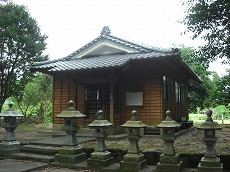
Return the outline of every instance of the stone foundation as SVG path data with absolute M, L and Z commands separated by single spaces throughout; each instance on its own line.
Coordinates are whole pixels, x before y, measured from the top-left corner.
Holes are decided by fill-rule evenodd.
M 179 156 L 177 154 L 173 156 L 167 155 L 162 155 L 164 154 L 160 155 L 160 161 L 161 162 L 157 163 L 156 167 L 156 171 L 159 172 L 181 172 L 182 170 L 182 161 L 180 161 Z
M 120 169 L 124 171 L 139 171 L 144 168 L 146 167 L 147 163 L 145 159 L 144 160 L 144 155 L 140 153 L 138 154 L 131 154 L 129 153 L 124 156 L 124 160 L 120 162 Z
M 111 152 L 107 151 L 103 152 L 95 152 L 91 153 L 90 157 L 87 161 L 87 166 L 88 166 L 95 169 L 100 169 L 104 167 L 106 167 L 114 163 L 114 159 L 115 158 L 111 157 Z
M 2 141 L 0 144 L 0 155 L 5 156 L 10 156 L 12 154 L 21 152 L 20 151 L 20 142 L 16 141 L 9 141 L 11 142 L 7 141 Z
M 202 158 L 198 166 L 198 172 L 223 172 L 223 165 L 224 164 L 220 163 L 220 159 L 218 158 L 208 158 L 202 157 Z
M 68 164 L 73 164 L 81 162 L 85 160 L 86 160 L 86 154 L 84 153 L 82 148 L 78 146 L 64 146 L 60 148 L 59 152 L 60 153 L 55 155 L 55 162 L 59 163 Z

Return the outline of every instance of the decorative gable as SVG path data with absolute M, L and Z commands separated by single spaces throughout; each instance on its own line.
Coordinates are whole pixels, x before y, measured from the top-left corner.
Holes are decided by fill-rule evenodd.
M 105 55 L 118 54 L 137 53 L 155 51 L 160 51 L 158 50 L 154 50 L 153 47 L 149 47 L 128 41 L 111 35 L 111 34 L 110 30 L 108 26 L 104 26 L 102 30 L 100 36 L 95 39 L 76 51 L 71 54 L 64 59 L 68 60 L 72 60 L 84 57 L 96 56 Z
M 116 43 L 109 40 L 104 39 L 104 40 L 97 42 L 97 43 L 90 46 L 86 49 L 80 53 L 79 52 L 78 56 L 75 56 L 75 58 L 79 58 L 84 57 L 104 55 L 113 54 L 123 54 L 139 52 L 136 49 Z

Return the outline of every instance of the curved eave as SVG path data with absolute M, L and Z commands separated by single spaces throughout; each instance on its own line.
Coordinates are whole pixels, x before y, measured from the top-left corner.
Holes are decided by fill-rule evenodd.
M 174 57 L 178 54 L 172 53 L 148 52 L 150 53 L 144 53 L 124 54 L 117 54 L 100 56 L 87 58 L 82 58 L 73 60 L 65 61 L 57 61 L 53 63 L 42 64 L 41 66 L 37 65 L 36 65 L 30 70 L 37 71 L 41 71 L 47 73 L 59 72 L 64 71 L 77 71 L 96 70 L 107 69 L 118 68 L 122 67 L 126 65 L 132 61 L 141 60 L 152 59 L 167 58 Z

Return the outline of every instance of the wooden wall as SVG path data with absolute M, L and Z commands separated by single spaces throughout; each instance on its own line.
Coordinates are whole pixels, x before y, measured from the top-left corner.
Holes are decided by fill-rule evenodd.
M 75 108 L 79 106 L 81 108 L 76 110 L 79 110 L 82 114 L 84 109 L 83 107 L 82 109 L 82 101 L 76 100 L 77 91 L 78 92 L 79 92 L 78 96 L 82 96 L 81 92 L 81 88 L 80 84 L 79 86 L 76 85 L 75 78 L 73 74 L 66 72 L 68 73 L 64 73 L 54 74 L 53 77 L 53 122 L 54 124 L 58 124 L 63 122 L 63 119 L 57 118 L 56 115 L 57 115 L 64 110 L 65 110 L 68 108 L 68 104 L 69 100 L 73 100 L 75 104 Z M 84 124 L 83 119 L 78 119 L 80 124 Z
M 168 61 L 164 61 L 163 66 L 163 75 L 171 78 L 175 81 L 179 83 L 184 85 L 184 100 L 183 102 L 167 101 L 163 100 L 163 118 L 167 117 L 165 116 L 165 112 L 168 110 L 170 110 L 171 111 L 173 119 L 177 120 L 175 121 L 180 121 L 180 117 L 188 117 L 188 98 L 187 100 L 188 92 L 188 80 L 185 75 L 184 73 L 183 73 L 178 69 L 173 66 L 172 63 L 175 63 L 173 62 L 169 63 Z
M 123 124 L 131 118 L 131 112 L 135 109 L 138 113 L 138 119 L 142 121 L 148 125 L 154 125 L 158 124 L 165 119 L 165 114 L 166 110 L 170 110 L 174 116 L 174 119 L 179 120 L 181 116 L 188 116 L 188 107 L 187 94 L 188 90 L 186 77 L 179 70 L 174 68 L 171 64 L 164 60 L 160 59 L 156 59 L 153 64 L 151 60 L 140 61 L 136 61 L 129 63 L 129 65 L 114 73 L 114 71 L 103 72 L 104 77 L 103 75 L 100 79 L 101 73 L 97 73 L 94 78 L 92 74 L 96 71 L 89 72 L 86 74 L 81 72 L 81 78 L 79 73 L 69 72 L 64 72 L 53 75 L 53 124 L 58 124 L 64 122 L 55 116 L 64 110 L 68 108 L 68 102 L 71 98 L 75 103 L 75 108 L 81 112 L 81 113 L 85 114 L 85 92 L 84 83 L 87 83 L 87 81 L 94 82 L 109 82 L 105 75 L 111 72 L 116 79 L 116 82 L 119 83 L 120 97 L 120 117 L 116 117 L 116 119 L 120 119 L 120 121 L 113 121 L 117 124 Z M 163 100 L 162 85 L 162 76 L 164 75 L 169 76 L 179 83 L 183 83 L 186 97 L 186 101 L 183 103 L 177 103 Z M 126 92 L 143 92 L 143 106 L 126 106 Z M 86 121 L 83 119 L 78 119 L 80 125 L 88 124 L 90 121 Z
M 138 114 L 138 120 L 140 120 L 147 125 L 154 125 L 159 124 L 162 120 L 162 76 L 161 78 L 162 72 L 162 62 L 157 60 L 155 61 L 157 65 L 152 65 L 155 63 L 150 63 L 149 61 L 145 61 L 136 63 L 136 62 L 131 63 L 130 67 L 125 71 L 122 74 L 120 81 L 122 86 L 121 89 L 121 123 L 123 123 L 130 119 L 132 110 L 136 110 Z M 126 92 L 143 92 L 143 106 L 126 106 Z
M 146 80 L 144 81 L 143 81 L 141 85 L 142 85 L 140 89 L 136 90 L 129 89 L 127 85 L 123 87 L 121 95 L 122 95 L 121 104 L 121 123 L 124 123 L 131 118 L 131 111 L 135 109 L 138 113 L 137 118 L 138 116 L 138 120 L 140 120 L 147 125 L 153 125 L 158 124 L 161 122 L 162 118 L 162 107 L 161 100 L 162 102 L 161 85 L 161 81 L 159 80 Z M 143 106 L 126 106 L 126 100 L 125 93 L 132 91 L 138 91 L 143 92 Z M 129 81 L 130 82 L 125 84 L 134 84 L 133 82 Z

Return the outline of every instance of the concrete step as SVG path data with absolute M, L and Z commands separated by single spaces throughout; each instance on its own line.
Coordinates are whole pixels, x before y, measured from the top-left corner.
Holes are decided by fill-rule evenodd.
M 12 159 L 27 160 L 33 161 L 46 163 L 50 163 L 55 161 L 55 157 L 53 156 L 47 155 L 35 154 L 31 153 L 27 153 L 19 152 L 21 153 L 16 153 L 12 155 L 11 156 Z
M 56 155 L 54 154 L 58 153 L 58 151 L 60 147 L 49 146 L 39 145 L 25 145 L 21 147 L 21 152 L 28 153 L 44 154 L 45 155 Z

